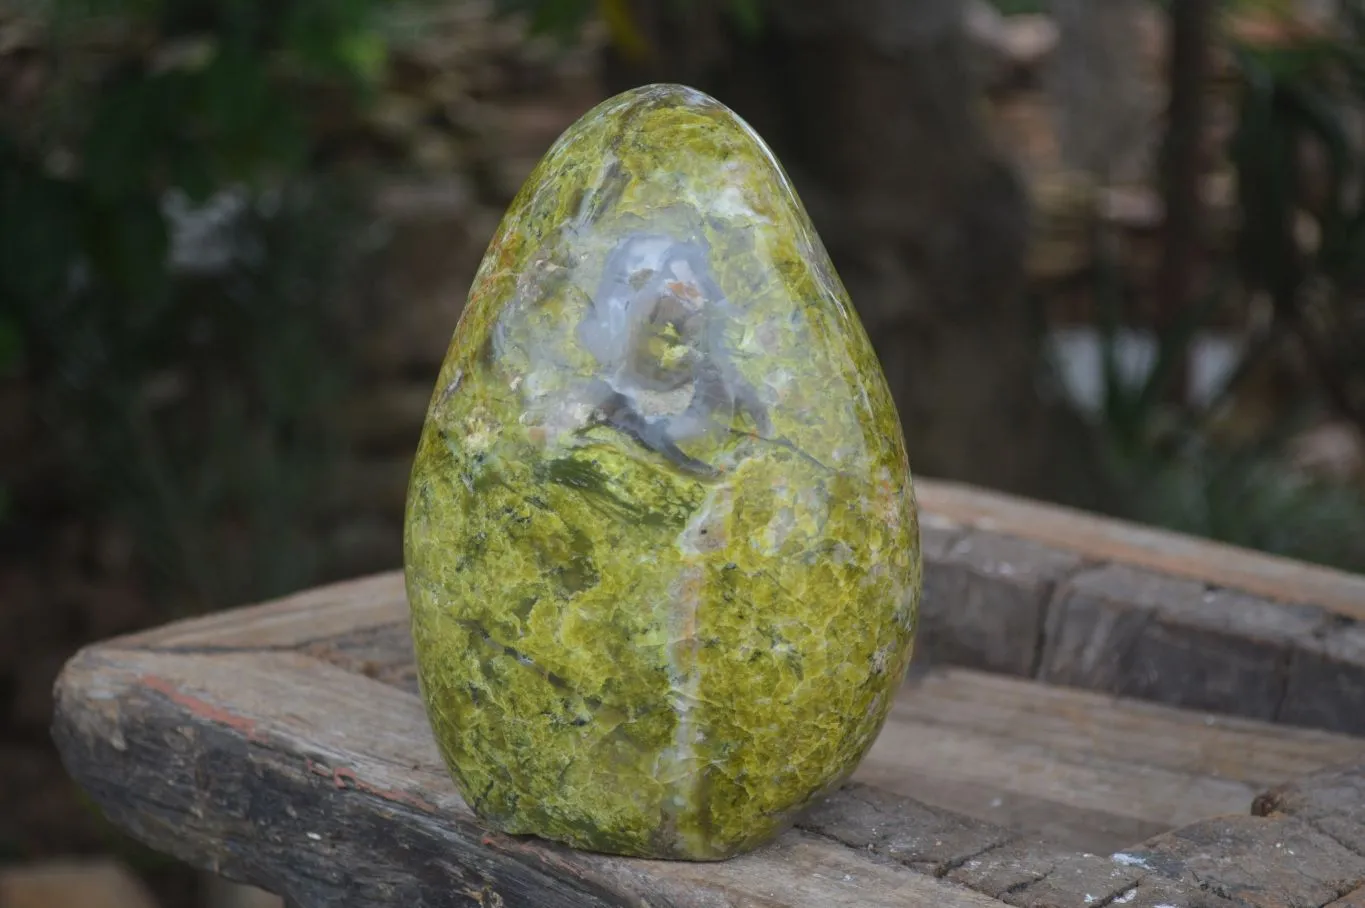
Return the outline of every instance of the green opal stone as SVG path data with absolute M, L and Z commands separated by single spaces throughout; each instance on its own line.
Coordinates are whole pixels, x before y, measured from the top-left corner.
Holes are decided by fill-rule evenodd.
M 405 528 L 406 578 L 421 687 L 436 739 L 463 796 L 484 822 L 507 833 L 536 835 L 592 851 L 691 860 L 723 859 L 761 845 L 792 823 L 801 809 L 850 775 L 877 735 L 911 656 L 921 581 L 918 522 L 901 428 L 883 374 L 828 255 L 777 160 L 750 127 L 717 101 L 689 88 L 657 84 L 624 93 L 591 110 L 554 144 L 510 207 L 481 264 L 434 391 L 412 472 Z

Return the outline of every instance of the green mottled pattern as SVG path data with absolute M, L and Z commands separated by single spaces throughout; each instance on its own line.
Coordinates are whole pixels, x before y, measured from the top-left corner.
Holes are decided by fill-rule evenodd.
M 921 584 L 918 525 L 900 424 L 879 365 L 820 240 L 775 158 L 755 133 L 719 102 L 685 87 L 655 85 L 618 95 L 589 112 L 557 141 L 513 201 L 479 270 L 436 386 L 413 469 L 406 522 L 406 573 L 421 685 L 436 738 L 465 800 L 490 824 L 510 834 L 531 833 L 589 850 L 666 858 L 719 859 L 756 847 L 790 824 L 801 807 L 848 776 L 876 737 L 910 658 Z M 602 281 L 618 243 L 648 234 L 701 248 L 713 282 L 666 282 L 671 308 L 658 308 L 618 360 L 591 353 L 579 327 L 603 313 Z M 677 417 L 706 380 L 735 398 L 707 411 L 716 423 L 671 445 L 631 425 L 683 425 Z M 624 410 L 603 404 L 603 382 L 648 377 L 663 389 L 636 392 Z M 655 272 L 630 270 L 629 295 Z

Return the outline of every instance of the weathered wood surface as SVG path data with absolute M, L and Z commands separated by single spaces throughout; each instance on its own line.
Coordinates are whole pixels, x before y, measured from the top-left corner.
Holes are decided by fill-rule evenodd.
M 1205 540 L 949 482 L 916 479 L 915 488 L 923 511 L 941 520 L 1004 535 L 1028 539 L 1099 562 L 1125 563 L 1215 586 L 1235 589 L 1272 600 L 1313 603 L 1332 613 L 1358 621 L 1365 620 L 1365 577 Z
M 795 830 L 774 847 L 734 862 L 707 865 L 636 861 L 583 854 L 489 833 L 480 826 L 455 792 L 440 763 L 419 702 L 413 694 L 291 652 L 185 653 L 99 648 L 76 657 L 59 682 L 55 733 L 68 767 L 116 823 L 153 846 L 197 865 L 283 894 L 302 905 L 530 905 L 534 906 L 677 905 L 975 906 L 993 902 L 965 887 L 874 860 L 811 831 Z
M 921 479 L 916 482 L 923 509 L 925 588 L 917 662 L 954 664 L 1170 704 L 1365 736 L 1365 590 L 1365 578 L 982 491 Z M 303 594 L 306 601 L 335 606 L 304 617 L 272 614 L 270 627 L 253 628 L 259 644 L 299 638 L 293 622 L 304 621 L 303 635 L 318 638 L 400 620 L 404 609 L 398 574 L 367 578 L 352 602 L 338 601 L 330 589 Z M 372 600 L 389 601 L 392 613 L 378 614 L 368 608 Z M 162 630 L 154 635 L 169 647 L 179 630 Z M 241 633 L 230 619 L 205 619 L 225 623 L 223 633 Z
M 1365 576 L 1355 575 L 967 487 L 920 479 L 915 484 L 921 505 L 926 570 L 919 658 L 1006 673 L 1153 701 L 1361 735 L 1365 733 Z
M 1246 812 L 1257 793 L 1274 784 L 1341 763 L 1365 759 L 1365 740 L 1167 707 L 959 669 L 930 674 L 904 689 L 882 734 L 855 777 L 868 784 L 930 804 L 1017 829 L 1081 851 L 1108 853 L 1172 828 L 1212 816 Z
M 1329 786 L 1278 788 L 1251 803 L 1259 790 L 1339 763 L 1365 766 L 1365 739 L 1192 712 L 960 669 L 919 673 L 907 687 L 884 734 L 851 786 L 820 805 L 775 845 L 731 862 L 704 865 L 638 861 L 586 854 L 486 832 L 456 794 L 437 756 L 415 688 L 401 582 L 390 576 L 318 590 L 280 602 L 179 624 L 87 649 L 70 662 L 58 683 L 54 733 L 69 769 L 114 821 L 153 846 L 201 866 L 284 894 L 306 908 L 325 905 L 943 906 L 1136 906 L 1313 905 L 1349 898 L 1365 883 L 1362 770 L 1321 776 Z M 1278 840 L 1312 855 L 1300 863 L 1268 851 Z
M 921 676 L 903 690 L 884 731 L 854 778 L 882 789 L 986 821 L 1045 836 L 1058 844 L 1089 851 L 1108 851 L 1203 817 L 1245 811 L 1255 794 L 1266 786 L 1337 763 L 1365 757 L 1365 743 L 1361 739 L 1204 713 L 1171 710 L 1152 704 L 952 667 Z M 306 645 L 305 651 L 329 662 L 417 692 L 411 645 L 405 625 L 395 624 Z

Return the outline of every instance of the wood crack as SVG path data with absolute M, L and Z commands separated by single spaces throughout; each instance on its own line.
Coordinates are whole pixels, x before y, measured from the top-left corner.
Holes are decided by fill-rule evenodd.
M 1277 688 L 1272 714 L 1278 722 L 1284 714 L 1289 695 L 1297 649 L 1295 645 L 1291 644 L 1285 647 L 1275 660 L 1275 683 Z
M 1358 892 L 1365 892 L 1365 878 L 1361 878 L 1348 883 L 1345 883 L 1336 889 L 1333 895 L 1329 897 L 1327 901 L 1319 904 L 1314 908 L 1327 908 L 1344 898 Z
M 1351 897 L 1360 896 L 1365 899 L 1365 880 L 1358 881 L 1336 895 L 1328 902 L 1315 908 L 1328 908 L 1336 902 Z
M 1039 876 L 1030 880 L 1025 880 L 1008 887 L 1000 893 L 998 897 L 1003 901 L 1007 896 L 1020 894 L 1029 888 L 1040 884 L 1051 877 L 1058 868 L 1055 864 Z
M 1011 837 L 1001 842 L 993 843 L 975 852 L 960 857 L 947 860 L 940 866 L 935 868 L 933 876 L 942 878 L 965 865 L 969 862 L 980 858 L 1009 845 L 1015 844 L 1020 841 L 1018 837 Z M 984 894 L 990 894 L 968 884 L 963 884 Z
M 247 653 L 294 653 L 311 646 L 318 645 L 336 639 L 333 635 L 287 644 L 176 644 L 160 645 L 153 643 L 146 645 L 127 647 L 119 647 L 116 641 L 110 645 L 110 649 L 121 649 L 178 655 L 233 655 Z
M 113 736 L 100 729 L 60 724 L 55 735 L 67 756 L 78 755 L 84 785 L 114 819 L 149 844 L 202 867 L 278 891 L 309 893 L 308 904 L 328 890 L 369 904 L 376 892 L 387 896 L 373 903 L 413 903 L 402 892 L 436 891 L 474 879 L 483 887 L 495 887 L 511 901 L 516 890 L 542 892 L 546 905 L 624 905 L 625 893 L 576 866 L 547 876 L 546 853 L 517 847 L 491 849 L 495 840 L 479 832 L 470 819 L 440 809 L 421 796 L 368 780 L 349 767 L 328 765 L 338 757 L 319 754 L 286 734 L 250 736 L 252 779 L 271 786 L 271 805 L 289 805 L 260 816 L 261 807 L 241 799 L 248 796 L 243 780 L 221 775 L 210 768 L 245 761 L 239 750 L 245 742 L 238 727 L 149 688 L 140 698 L 126 702 L 124 713 L 149 711 L 122 744 L 122 752 L 134 754 L 149 783 L 130 789 L 103 776 L 120 762 L 106 757 Z M 217 851 L 220 842 L 247 835 L 243 822 L 256 832 L 269 827 L 271 840 L 326 842 L 311 848 L 264 851 L 269 861 L 244 865 Z M 172 753 L 159 746 L 164 733 L 195 728 L 197 760 L 158 759 Z M 394 837 L 394 861 L 403 862 L 412 848 L 428 855 L 417 873 L 399 872 L 399 864 L 373 864 L 374 843 Z M 365 863 L 369 869 L 363 881 L 343 868 L 347 860 Z M 345 857 L 347 846 L 362 844 L 366 853 Z M 568 874 L 577 880 L 571 888 L 562 888 Z
M 1358 857 L 1365 858 L 1365 848 L 1357 848 L 1322 825 L 1319 819 L 1305 820 L 1311 828 L 1330 839 L 1348 852 Z M 1357 886 L 1365 884 L 1365 878 L 1356 884 Z
M 1116 903 L 1123 904 L 1117 901 L 1126 896 L 1130 899 L 1137 892 L 1145 878 L 1139 878 L 1138 882 L 1117 891 L 1095 903 L 1091 908 L 1106 908 Z
M 1041 583 L 1039 598 L 1041 609 L 1031 653 L 1027 677 L 1037 679 L 1041 675 L 1049 642 L 1049 630 L 1054 610 L 1062 608 L 1061 601 L 1070 581 L 1082 573 L 1102 566 L 1101 562 L 1082 559 L 1078 564 Z

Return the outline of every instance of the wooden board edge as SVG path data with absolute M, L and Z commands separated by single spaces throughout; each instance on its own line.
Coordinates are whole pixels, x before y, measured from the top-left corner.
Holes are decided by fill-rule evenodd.
M 302 905 L 346 903 L 416 904 L 436 893 L 459 892 L 474 902 L 560 906 L 646 905 L 672 908 L 737 903 L 775 908 L 794 902 L 765 899 L 763 889 L 819 868 L 799 885 L 831 908 L 929 902 L 947 908 L 990 908 L 1001 903 L 957 883 L 883 861 L 827 836 L 797 827 L 773 845 L 730 861 L 702 864 L 635 860 L 578 852 L 547 843 L 494 833 L 478 823 L 453 793 L 430 801 L 408 788 L 376 783 L 354 762 L 237 707 L 228 696 L 187 685 L 174 668 L 189 659 L 245 659 L 247 654 L 194 655 L 97 647 L 80 652 L 64 668 L 56 684 L 53 734 L 66 769 L 117 825 L 151 847 L 204 869 L 284 895 Z M 255 652 L 249 660 L 257 684 L 270 684 L 271 661 L 312 662 L 292 652 Z M 347 699 L 365 698 L 376 681 L 351 675 Z
M 172 650 L 287 649 L 345 634 L 408 621 L 408 610 L 402 571 L 390 571 L 312 588 L 262 603 L 189 617 L 162 626 L 108 640 L 108 646 Z
M 1120 565 L 1241 591 L 1279 604 L 1318 606 L 1333 615 L 1365 622 L 1365 576 L 1351 574 L 954 483 L 918 478 L 914 483 L 926 531 L 941 536 L 945 527 L 959 527 L 967 537 L 1003 537 L 1025 540 L 1053 550 L 1045 560 L 1072 558 L 1088 566 Z M 329 636 L 408 620 L 402 570 L 397 570 L 321 586 L 260 604 L 193 617 L 119 638 L 121 645 L 164 648 L 223 647 L 294 647 Z M 933 550 L 925 553 L 926 572 L 964 567 L 950 552 Z M 1038 653 L 1001 654 L 997 667 L 1021 674 L 1037 659 Z M 1037 616 L 1023 619 L 1036 624 Z
M 923 512 L 937 521 L 1033 540 L 1101 562 L 1122 563 L 1245 592 L 1283 602 L 1310 604 L 1355 621 L 1365 621 L 1365 576 L 1350 573 L 1225 544 L 951 482 L 919 477 L 914 480 L 915 495 Z

